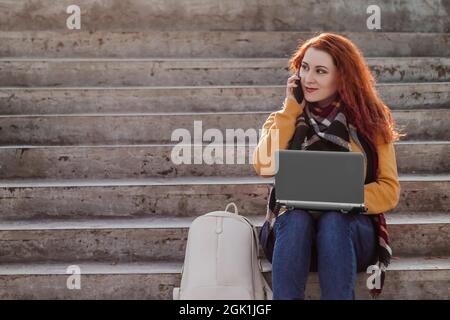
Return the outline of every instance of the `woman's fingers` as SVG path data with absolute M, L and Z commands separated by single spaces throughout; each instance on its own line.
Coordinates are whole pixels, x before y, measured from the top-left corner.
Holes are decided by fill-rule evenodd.
M 300 80 L 300 78 L 295 74 L 288 78 L 286 88 L 286 96 L 292 98 L 292 99 L 296 99 L 294 93 L 294 88 L 298 87 L 298 86 L 295 82 L 296 80 Z
M 300 80 L 300 78 L 296 75 L 295 74 L 293 75 L 292 76 L 288 78 L 288 85 L 291 84 L 295 84 L 296 79 L 297 80 Z
M 286 85 L 290 88 L 297 87 L 297 84 L 295 82 L 291 82 Z

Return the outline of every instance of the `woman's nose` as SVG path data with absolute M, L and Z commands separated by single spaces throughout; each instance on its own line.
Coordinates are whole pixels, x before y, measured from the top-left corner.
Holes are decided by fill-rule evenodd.
M 313 77 L 306 77 L 305 80 L 305 85 L 308 86 L 315 86 L 317 83 Z
M 311 85 L 315 83 L 315 79 L 311 71 L 304 71 L 304 75 L 303 73 L 302 78 L 304 78 L 304 81 L 305 85 Z

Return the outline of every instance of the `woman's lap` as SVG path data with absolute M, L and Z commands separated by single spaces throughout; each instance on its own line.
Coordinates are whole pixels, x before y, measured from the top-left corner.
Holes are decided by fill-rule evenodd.
M 356 273 L 366 271 L 367 267 L 375 262 L 376 242 L 375 228 L 370 217 L 362 215 L 350 215 L 332 211 L 323 213 L 315 219 L 310 213 L 302 210 L 288 211 L 277 217 L 274 226 L 275 243 L 272 264 L 272 279 L 274 300 L 299 299 L 304 299 L 304 294 L 308 273 L 312 271 L 318 271 L 321 290 L 321 299 L 354 299 L 355 293 L 354 288 L 356 281 Z
M 358 272 L 365 272 L 367 267 L 376 261 L 376 256 L 377 240 L 374 225 L 371 217 L 364 215 L 347 214 L 333 211 L 325 212 L 316 218 L 304 210 L 289 210 L 276 219 L 274 226 L 275 239 L 278 233 L 285 231 L 293 233 L 308 231 L 311 237 L 312 248 L 311 249 L 311 271 L 317 271 L 317 266 L 318 250 L 329 246 L 335 248 L 349 237 L 352 243 L 356 257 L 357 269 Z M 282 227 L 280 231 L 280 224 Z

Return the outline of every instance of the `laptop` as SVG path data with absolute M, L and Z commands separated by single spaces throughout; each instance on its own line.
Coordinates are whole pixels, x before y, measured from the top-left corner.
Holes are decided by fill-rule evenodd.
M 278 150 L 276 160 L 278 170 L 275 176 L 276 201 L 282 208 L 295 209 L 315 210 L 315 212 L 332 211 L 349 212 L 366 212 L 367 209 L 364 204 L 364 158 L 362 153 L 354 152 L 290 150 Z

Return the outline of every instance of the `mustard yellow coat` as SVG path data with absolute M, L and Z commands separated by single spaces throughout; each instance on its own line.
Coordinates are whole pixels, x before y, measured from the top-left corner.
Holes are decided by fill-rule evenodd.
M 267 168 L 273 159 L 273 152 L 277 149 L 286 149 L 294 133 L 296 120 L 299 115 L 303 112 L 303 107 L 295 100 L 287 97 L 284 101 L 282 110 L 271 113 L 263 126 L 261 136 L 253 154 L 253 165 L 257 173 L 263 177 L 272 177 L 274 173 L 267 172 Z M 364 189 L 365 205 L 368 210 L 366 214 L 373 214 L 384 213 L 396 207 L 399 201 L 400 195 L 400 184 L 398 178 L 396 158 L 394 146 L 393 142 L 389 143 L 385 143 L 380 134 L 377 145 L 379 173 L 376 181 L 365 185 Z M 272 157 L 269 161 L 262 162 L 258 155 L 263 144 L 268 155 Z M 350 134 L 351 152 L 358 152 L 362 153 L 360 146 L 353 139 Z M 279 141 L 278 146 L 271 141 L 274 135 L 270 132 L 278 128 L 278 137 Z M 367 164 L 365 159 L 364 173 L 366 176 L 367 168 Z

